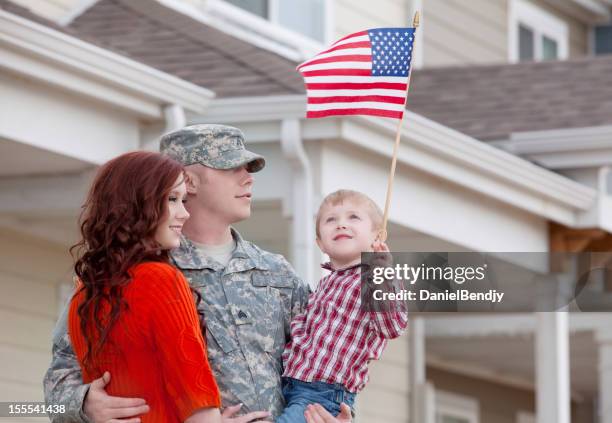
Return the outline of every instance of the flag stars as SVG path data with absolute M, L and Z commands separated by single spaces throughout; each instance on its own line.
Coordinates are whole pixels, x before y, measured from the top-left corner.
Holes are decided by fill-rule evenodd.
M 409 61 L 411 53 L 411 42 L 414 38 L 413 32 L 395 28 L 393 29 L 377 29 L 367 31 L 370 37 L 372 57 L 371 62 L 371 71 L 370 75 L 375 77 L 382 76 L 400 77 L 407 76 L 407 69 L 410 65 Z

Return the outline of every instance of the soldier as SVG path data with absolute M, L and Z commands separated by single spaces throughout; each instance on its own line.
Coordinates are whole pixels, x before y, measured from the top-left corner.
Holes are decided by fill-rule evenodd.
M 270 417 L 274 420 L 281 412 L 284 405 L 281 390 L 281 353 L 290 335 L 290 320 L 305 307 L 309 292 L 308 286 L 299 279 L 287 261 L 280 255 L 270 253 L 243 239 L 230 225 L 250 217 L 252 174 L 265 166 L 264 158 L 245 149 L 243 133 L 235 128 L 219 125 L 193 125 L 166 135 L 161 140 L 160 151 L 185 164 L 188 199 L 186 206 L 191 216 L 184 226 L 181 246 L 172 252 L 173 261 L 202 296 L 200 306 L 205 315 L 205 331 L 209 360 L 221 392 L 225 422 L 244 423 Z M 110 397 L 103 390 L 112 375 L 107 374 L 90 385 L 83 385 L 80 368 L 66 333 L 65 312 L 57 324 L 53 337 L 53 359 L 44 379 L 45 398 L 48 404 L 67 404 L 67 413 L 51 417 L 53 422 L 95 422 L 112 421 L 139 422 L 138 416 L 149 410 L 143 399 Z

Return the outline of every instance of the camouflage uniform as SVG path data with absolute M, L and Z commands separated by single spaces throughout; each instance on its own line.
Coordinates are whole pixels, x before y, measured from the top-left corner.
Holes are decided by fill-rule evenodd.
M 289 340 L 291 319 L 305 308 L 309 292 L 309 287 L 299 279 L 287 261 L 280 255 L 269 253 L 242 239 L 236 231 L 231 231 L 237 246 L 226 268 L 209 257 L 202 256 L 190 241 L 183 238 L 179 249 L 172 251 L 173 264 L 180 268 L 192 285 L 203 297 L 198 307 L 204 312 L 208 357 L 221 392 L 223 407 L 243 403 L 240 413 L 262 410 L 270 411 L 275 419 L 281 413 L 284 403 L 281 388 L 282 361 L 281 356 L 285 343 Z M 228 169 L 245 165 L 250 172 L 259 171 L 265 164 L 264 158 L 244 149 L 243 135 L 238 129 L 220 125 L 195 125 L 163 136 L 160 150 L 187 165 L 198 163 L 217 169 Z M 67 334 L 66 310 L 57 325 L 53 338 L 53 359 L 44 379 L 45 398 L 48 404 L 67 404 L 67 414 L 53 416 L 52 422 L 88 422 L 81 408 L 89 386 L 83 384 L 80 368 Z
M 282 366 L 281 355 L 290 335 L 290 321 L 306 307 L 309 289 L 295 274 L 291 267 L 282 256 L 265 252 L 253 244 L 242 240 L 237 232 L 233 231 L 237 246 L 228 265 L 224 268 L 214 260 L 198 255 L 196 248 L 187 239 L 172 255 L 175 264 L 202 295 L 200 306 L 205 316 L 208 357 L 220 389 L 224 406 L 244 403 L 242 411 L 268 410 L 277 418 L 284 406 L 281 385 Z

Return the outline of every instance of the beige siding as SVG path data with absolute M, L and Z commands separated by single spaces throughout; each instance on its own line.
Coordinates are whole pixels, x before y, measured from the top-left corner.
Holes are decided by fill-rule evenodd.
M 508 39 L 509 29 L 508 0 L 472 0 L 468 2 L 461 0 L 422 0 L 423 8 L 423 41 L 424 51 L 423 55 L 425 67 L 434 67 L 508 62 Z M 406 25 L 410 20 L 410 1 L 388 0 L 379 0 L 373 8 L 371 2 L 364 0 L 335 0 L 336 38 L 356 31 L 375 26 Z M 535 4 L 566 22 L 570 32 L 569 49 L 570 57 L 584 56 L 588 51 L 588 27 L 576 18 L 555 9 L 543 0 L 534 0 Z
M 468 3 L 461 0 L 424 0 L 423 5 L 424 39 L 424 66 L 431 67 L 488 63 L 502 63 L 507 61 L 507 25 L 508 17 L 506 0 L 472 0 Z
M 39 401 L 43 399 L 42 386 L 42 379 L 50 360 L 51 338 L 58 310 L 58 285 L 70 280 L 71 268 L 71 260 L 65 248 L 52 244 L 25 237 L 11 231 L 0 230 L 0 312 L 0 398 L 6 401 Z
M 334 4 L 335 31 L 336 39 L 351 33 L 374 27 L 399 26 L 405 26 L 410 20 L 410 2 L 406 0 L 380 0 L 376 1 L 375 8 L 370 0 L 336 0 Z
M 407 423 L 409 418 L 409 385 L 408 336 L 404 335 L 398 339 L 389 342 L 388 346 L 383 355 L 382 360 L 370 364 L 370 382 L 359 396 L 357 410 L 359 423 Z

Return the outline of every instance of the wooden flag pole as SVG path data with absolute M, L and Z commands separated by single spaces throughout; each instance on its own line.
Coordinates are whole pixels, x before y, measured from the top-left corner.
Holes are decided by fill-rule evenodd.
M 397 158 L 401 135 L 401 131 L 403 120 L 403 114 L 402 117 L 398 122 L 395 142 L 390 172 L 388 182 L 385 205 L 382 230 L 379 237 L 382 242 L 385 242 L 387 238 L 387 228 L 389 209 L 395 173 Z M 415 39 L 412 45 L 413 46 L 410 63 L 410 70 L 408 79 L 407 88 L 404 104 L 404 110 L 406 106 L 408 93 L 410 86 L 410 82 L 412 74 L 412 61 L 415 51 L 414 46 L 416 42 L 416 29 L 418 28 L 420 21 L 420 16 L 418 11 L 414 14 L 413 25 L 415 29 L 414 35 Z

